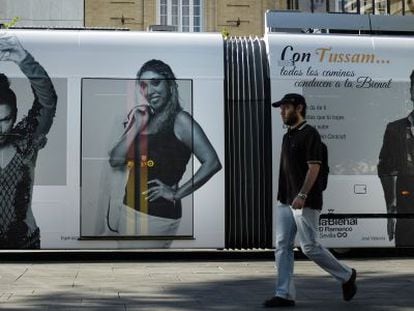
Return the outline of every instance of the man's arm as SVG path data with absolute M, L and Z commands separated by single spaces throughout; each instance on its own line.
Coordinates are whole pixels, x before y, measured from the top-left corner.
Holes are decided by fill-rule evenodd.
M 30 81 L 35 99 L 31 109 L 28 114 L 28 117 L 15 127 L 17 131 L 26 131 L 36 136 L 34 137 L 47 134 L 52 124 L 56 109 L 57 97 L 54 87 L 48 75 L 42 66 L 34 59 L 30 53 L 23 48 L 16 36 L 12 36 L 5 34 L 0 34 L 0 61 L 11 61 L 17 64 Z
M 49 131 L 52 125 L 56 110 L 57 100 L 57 95 L 51 80 L 42 66 L 27 52 L 27 56 L 18 64 L 23 73 L 27 76 L 31 84 L 35 100 L 28 114 L 28 118 L 36 121 L 36 125 L 33 133 L 35 136 L 46 135 Z
M 292 203 L 292 208 L 295 209 L 302 209 L 305 205 L 306 197 L 309 192 L 312 188 L 316 181 L 320 170 L 320 165 L 319 163 L 315 163 L 311 162 L 313 163 L 308 163 L 308 170 L 306 174 L 304 182 L 301 188 L 300 192 L 297 197 L 296 196 Z

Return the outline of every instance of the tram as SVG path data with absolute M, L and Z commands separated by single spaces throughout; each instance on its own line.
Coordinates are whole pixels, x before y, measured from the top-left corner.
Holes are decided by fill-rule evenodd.
M 395 120 L 407 119 L 413 110 L 414 31 L 411 17 L 343 16 L 324 14 L 270 12 L 266 14 L 266 32 L 263 38 L 223 38 L 221 34 L 148 32 L 72 29 L 2 29 L 0 36 L 0 68 L 7 80 L 7 92 L 15 94 L 17 111 L 14 116 L 9 102 L 0 94 L 0 120 L 0 174 L 1 184 L 0 249 L 151 249 L 160 248 L 193 249 L 265 249 L 274 247 L 274 226 L 280 145 L 285 130 L 277 111 L 270 104 L 290 92 L 302 93 L 308 101 L 308 119 L 319 131 L 329 150 L 330 175 L 319 226 L 320 239 L 325 246 L 335 248 L 366 247 L 414 247 L 411 232 L 401 228 L 414 227 L 414 212 L 410 185 L 411 159 L 410 138 L 412 126 L 404 127 L 402 146 L 390 145 L 397 139 L 389 139 L 390 128 Z M 390 161 L 383 165 L 379 161 L 398 147 L 403 151 L 404 166 Z M 3 126 L 5 119 L 11 126 Z

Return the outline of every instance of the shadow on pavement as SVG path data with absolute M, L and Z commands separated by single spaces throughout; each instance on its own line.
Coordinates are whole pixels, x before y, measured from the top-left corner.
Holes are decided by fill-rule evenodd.
M 96 284 L 96 288 L 85 288 L 75 285 L 71 287 L 65 286 L 57 286 L 54 293 L 44 295 L 24 296 L 24 303 L 17 305 L 4 303 L 0 309 L 11 310 L 55 310 L 154 310 L 261 310 L 261 303 L 272 295 L 274 284 L 274 276 L 268 276 L 249 278 L 239 278 L 235 275 L 212 275 L 209 280 L 193 282 L 175 280 L 156 285 L 152 283 L 150 288 L 138 279 L 134 287 L 127 290 L 120 289 L 116 297 L 110 295 L 116 285 L 108 281 Z M 360 273 L 358 280 L 358 294 L 352 302 L 342 302 L 340 286 L 331 278 L 327 276 L 318 276 L 312 277 L 296 274 L 297 294 L 298 299 L 295 310 L 327 310 L 331 311 L 356 310 L 376 311 L 381 310 L 412 310 L 414 303 L 413 286 L 414 274 L 396 274 L 388 276 L 372 273 Z M 154 291 L 154 285 L 159 286 L 159 291 Z

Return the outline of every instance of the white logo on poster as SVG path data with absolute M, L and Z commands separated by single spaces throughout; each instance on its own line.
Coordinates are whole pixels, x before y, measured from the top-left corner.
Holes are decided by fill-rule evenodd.
M 323 239 L 330 238 L 328 239 L 341 238 L 347 238 L 350 233 L 354 230 L 354 227 L 358 226 L 358 219 L 354 217 L 355 218 L 345 218 L 341 219 L 331 218 L 321 218 L 319 221 L 319 226 L 320 238 Z M 334 209 L 329 209 L 327 213 L 332 214 Z

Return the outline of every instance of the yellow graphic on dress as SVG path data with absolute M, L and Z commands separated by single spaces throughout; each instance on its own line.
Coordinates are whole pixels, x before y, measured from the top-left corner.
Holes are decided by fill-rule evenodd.
M 127 231 L 128 235 L 148 235 L 148 202 L 142 193 L 148 190 L 148 172 L 147 167 L 140 165 L 139 175 L 140 187 L 141 188 L 137 189 L 140 193 L 136 193 L 136 172 L 135 165 L 134 161 L 128 161 L 128 166 L 129 176 L 128 181 L 126 187 L 126 205 L 131 208 L 128 209 L 126 222 L 127 224 Z M 137 219 L 135 216 L 135 210 L 139 207 L 139 213 L 140 211 L 139 223 L 137 223 Z M 139 200 L 139 206 L 136 205 L 136 200 Z

